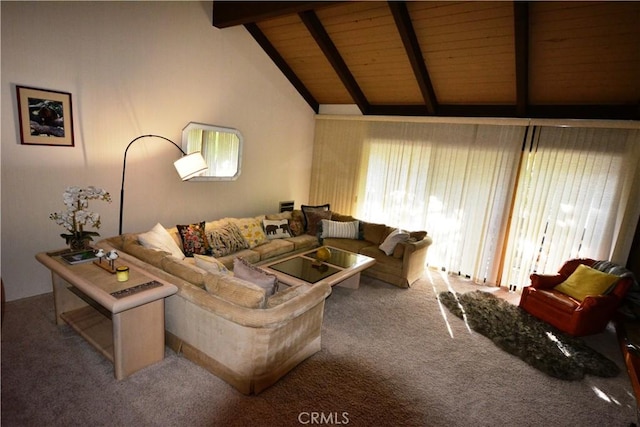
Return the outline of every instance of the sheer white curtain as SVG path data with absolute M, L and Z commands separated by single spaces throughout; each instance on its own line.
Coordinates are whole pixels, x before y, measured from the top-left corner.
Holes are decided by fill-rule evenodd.
M 629 201 L 638 197 L 631 193 L 639 191 L 629 181 L 638 162 L 637 146 L 640 142 L 637 130 L 577 128 L 540 126 L 535 128 L 521 169 L 505 259 L 502 284 L 529 285 L 529 275 L 533 272 L 551 273 L 556 271 L 566 260 L 576 257 L 588 257 L 596 259 L 611 259 L 619 229 L 617 218 L 619 209 L 625 211 Z
M 526 122 L 468 124 L 454 121 L 447 123 L 394 121 L 319 119 L 317 123 L 309 202 L 317 204 L 330 202 L 334 211 L 353 215 L 365 221 L 384 223 L 411 230 L 425 229 L 434 240 L 427 257 L 429 265 L 485 282 L 509 285 L 526 286 L 533 271 L 552 273 L 570 257 L 583 256 L 625 263 L 640 211 L 640 130 L 636 128 L 607 128 L 602 122 L 586 123 L 584 128 L 562 126 L 548 121 L 538 121 L 531 126 Z
M 358 217 L 374 222 L 380 222 L 410 230 L 426 229 L 436 243 L 430 248 L 428 259 L 430 265 L 470 277 L 477 281 L 495 282 L 498 272 L 498 254 L 501 249 L 517 167 L 523 142 L 524 128 L 519 126 L 503 126 L 459 124 L 377 123 L 371 123 L 363 152 L 367 171 L 357 213 Z

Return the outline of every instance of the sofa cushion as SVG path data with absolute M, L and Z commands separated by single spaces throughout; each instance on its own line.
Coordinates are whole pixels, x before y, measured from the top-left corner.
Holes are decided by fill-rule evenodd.
M 181 259 L 185 258 L 185 255 L 166 229 L 158 222 L 152 229 L 147 232 L 138 234 L 138 239 L 143 246 L 147 248 L 168 252 L 176 258 Z
M 407 241 L 410 237 L 408 232 L 401 231 L 400 229 L 396 229 L 390 233 L 379 246 L 379 249 L 383 251 L 387 255 L 391 256 L 394 252 L 396 245 L 401 242 Z
M 334 212 L 332 212 L 331 220 L 334 221 L 342 222 L 346 222 L 357 221 L 355 220 L 357 219 L 350 215 L 344 215 Z
M 254 250 L 250 249 L 244 249 L 237 252 L 224 256 L 215 258 L 222 263 L 226 267 L 230 270 L 234 269 L 233 268 L 233 263 L 236 257 L 241 257 L 251 263 L 256 263 L 260 261 L 260 254 Z
M 272 220 L 268 219 L 263 219 L 263 226 L 268 240 L 293 237 L 292 236 L 289 226 L 289 220 L 285 219 Z
M 327 238 L 335 238 L 358 239 L 359 233 L 359 221 L 342 222 L 325 219 L 321 219 L 321 234 L 320 238 L 324 239 Z
M 224 264 L 214 257 L 196 254 L 194 254 L 195 264 L 197 267 L 201 268 L 206 271 L 218 274 L 230 274 L 229 270 Z
M 619 280 L 618 276 L 599 271 L 581 263 L 572 274 L 563 282 L 553 288 L 562 293 L 570 296 L 582 302 L 587 296 L 594 295 L 601 295 L 606 293 L 611 286 Z
M 229 222 L 218 228 L 214 228 L 207 232 L 207 236 L 211 249 L 211 254 L 216 257 L 220 257 L 234 253 L 240 250 L 248 248 L 248 245 L 237 225 Z
M 251 250 L 260 255 L 260 260 L 264 260 L 272 258 L 279 255 L 285 254 L 294 250 L 295 246 L 292 242 L 285 239 L 274 239 L 263 245 L 261 245 Z M 246 260 L 250 262 L 250 260 Z
M 245 280 L 264 289 L 266 292 L 267 297 L 277 293 L 278 283 L 277 276 L 268 273 L 257 267 L 255 267 L 241 258 L 236 258 L 234 261 L 234 267 L 233 272 L 235 277 Z
M 371 243 L 364 240 L 350 239 L 328 238 L 323 240 L 324 245 L 341 249 L 355 253 L 361 253 L 361 250 L 366 247 L 371 246 Z
M 386 231 L 387 227 L 383 224 L 370 223 L 364 222 L 363 225 L 363 239 L 377 246 L 381 244 L 386 236 Z
M 235 277 L 228 275 L 208 274 L 205 278 L 205 287 L 208 292 L 220 298 L 237 305 L 248 308 L 264 308 L 266 301 L 266 291 L 258 286 Z
M 363 255 L 371 257 L 375 259 L 376 263 L 374 267 L 378 271 L 401 277 L 402 274 L 403 260 L 388 256 L 376 246 L 366 246 L 361 249 L 359 253 Z
M 203 222 L 186 225 L 176 225 L 182 244 L 182 250 L 185 256 L 191 257 L 195 254 L 207 255 L 210 252 L 209 245 L 205 232 L 205 222 Z
M 263 228 L 262 221 L 264 217 L 263 215 L 255 217 L 247 218 L 239 218 L 241 219 L 232 218 L 228 221 L 236 225 L 237 225 L 249 248 L 253 248 L 268 241 Z
M 265 219 L 272 220 L 283 220 L 281 219 L 291 220 L 293 216 L 293 211 L 284 211 L 286 212 L 282 212 L 273 214 L 269 214 L 265 215 Z
M 207 274 L 206 271 L 183 260 L 177 259 L 171 256 L 169 256 L 162 259 L 161 264 L 161 268 L 166 272 L 183 279 L 199 287 L 204 287 L 204 279 Z
M 300 235 L 296 236 L 286 239 L 286 240 L 294 244 L 294 250 L 298 250 L 316 247 L 319 244 L 316 236 L 312 236 L 305 234 Z
M 266 304 L 266 308 L 272 308 L 282 304 L 306 292 L 307 292 L 308 288 L 302 284 L 301 286 L 287 287 L 286 289 L 280 290 L 276 293 L 267 299 Z

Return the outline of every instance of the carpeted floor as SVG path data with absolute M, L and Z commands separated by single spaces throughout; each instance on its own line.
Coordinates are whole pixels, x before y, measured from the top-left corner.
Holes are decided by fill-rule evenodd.
M 7 303 L 2 333 L 2 426 L 76 426 L 92 425 L 127 426 L 295 426 L 299 425 L 404 426 L 575 426 L 592 425 L 627 426 L 636 421 L 635 401 L 613 329 L 587 339 L 588 344 L 618 364 L 623 373 L 615 378 L 586 377 L 579 381 L 567 382 L 550 377 L 496 347 L 490 340 L 466 327 L 463 321 L 438 304 L 436 295 L 447 290 L 462 292 L 478 289 L 476 285 L 430 272 L 408 291 L 365 277 L 359 290 L 335 288 L 326 305 L 321 351 L 305 361 L 274 386 L 257 396 L 244 396 L 218 378 L 167 349 L 165 361 L 142 370 L 124 381 L 115 381 L 111 364 L 68 327 L 54 325 L 52 294 Z

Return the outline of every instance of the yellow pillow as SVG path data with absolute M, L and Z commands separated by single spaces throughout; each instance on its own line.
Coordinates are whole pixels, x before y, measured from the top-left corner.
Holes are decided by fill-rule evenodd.
M 620 277 L 602 272 L 601 272 L 585 265 L 581 264 L 565 281 L 553 288 L 582 302 L 587 296 L 594 295 L 600 295 L 606 292 Z

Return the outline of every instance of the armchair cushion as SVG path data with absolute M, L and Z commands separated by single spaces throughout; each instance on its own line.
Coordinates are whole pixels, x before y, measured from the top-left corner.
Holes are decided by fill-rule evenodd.
M 602 272 L 601 272 L 581 263 L 576 269 L 565 281 L 554 287 L 554 289 L 564 294 L 571 296 L 579 301 L 583 301 L 587 296 L 607 294 L 612 286 L 620 277 Z

